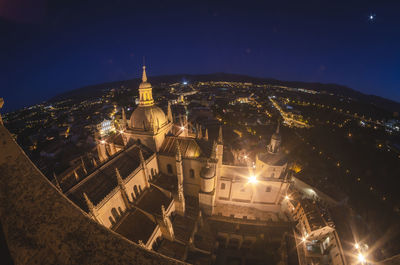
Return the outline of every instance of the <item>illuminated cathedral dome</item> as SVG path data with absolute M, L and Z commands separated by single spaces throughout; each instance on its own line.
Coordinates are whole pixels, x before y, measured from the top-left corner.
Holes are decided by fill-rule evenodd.
M 130 118 L 130 127 L 133 129 L 137 129 L 147 131 L 156 131 L 168 124 L 168 120 L 165 114 L 162 109 L 154 105 L 154 101 L 152 95 L 152 88 L 151 83 L 147 82 L 146 69 L 144 65 L 143 68 L 142 82 L 139 86 L 139 106 L 135 109 Z
M 162 109 L 154 105 L 150 106 L 138 106 L 132 114 L 130 120 L 130 127 L 133 129 L 138 129 L 147 131 L 152 130 L 156 131 L 161 128 L 168 123 L 166 116 Z

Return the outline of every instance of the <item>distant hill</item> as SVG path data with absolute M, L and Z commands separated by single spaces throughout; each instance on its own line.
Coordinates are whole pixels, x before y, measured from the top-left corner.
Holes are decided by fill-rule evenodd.
M 237 74 L 219 73 L 215 73 L 211 74 L 204 74 L 198 75 L 182 74 L 155 76 L 151 76 L 151 83 L 154 85 L 159 85 L 162 83 L 169 83 L 182 82 L 182 80 L 186 80 L 190 82 L 220 81 L 241 82 L 263 83 L 264 84 L 279 85 L 297 88 L 303 88 L 310 89 L 321 92 L 323 91 L 359 100 L 387 110 L 391 112 L 400 112 L 400 103 L 374 95 L 367 95 L 342 85 L 317 83 L 294 81 L 284 81 L 268 78 L 261 78 Z M 141 79 L 138 78 L 128 80 L 111 82 L 88 86 L 76 89 L 58 95 L 48 100 L 51 102 L 70 98 L 74 99 L 83 98 L 88 98 L 101 95 L 104 89 L 108 89 L 113 87 L 117 88 L 123 85 L 126 87 L 138 87 Z

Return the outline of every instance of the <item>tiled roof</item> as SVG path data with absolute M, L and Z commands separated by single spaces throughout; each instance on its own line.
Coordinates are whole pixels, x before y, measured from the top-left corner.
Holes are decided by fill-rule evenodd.
M 169 175 L 161 173 L 156 177 L 155 177 L 153 181 L 151 182 L 158 186 L 162 188 L 172 192 L 177 191 L 177 176 L 173 175 Z
M 134 210 L 130 212 L 124 217 L 119 226 L 114 231 L 122 235 L 128 239 L 136 243 L 140 240 L 145 244 L 146 244 L 148 240 L 158 225 L 152 221 L 147 215 L 143 213 L 139 210 Z
M 87 206 L 83 196 L 84 191 L 88 195 L 89 199 L 96 205 L 112 191 L 117 185 L 117 180 L 115 172 L 115 168 L 118 168 L 123 180 L 140 166 L 139 147 L 135 145 L 122 152 L 99 168 L 79 184 L 75 187 L 70 190 L 72 191 L 68 194 L 68 197 L 84 210 L 87 211 Z M 142 147 L 144 159 L 148 159 L 153 154 L 149 149 Z
M 137 207 L 147 212 L 148 213 L 161 215 L 161 205 L 165 205 L 164 206 L 166 210 L 170 204 L 172 200 L 172 198 L 170 198 L 165 194 L 158 189 L 152 186 L 149 189 L 145 190 L 145 192 L 138 202 Z
M 176 154 L 176 141 L 179 141 L 180 148 L 182 153 L 182 156 L 188 158 L 196 158 L 201 156 L 205 157 L 209 157 L 211 153 L 212 141 L 208 141 L 185 137 L 166 136 L 166 137 L 160 149 L 161 154 L 171 155 L 171 156 Z
M 259 159 L 269 165 L 276 166 L 283 166 L 286 162 L 287 164 L 287 158 L 286 154 L 282 151 L 279 152 L 274 154 L 268 153 L 263 153 L 259 154 Z

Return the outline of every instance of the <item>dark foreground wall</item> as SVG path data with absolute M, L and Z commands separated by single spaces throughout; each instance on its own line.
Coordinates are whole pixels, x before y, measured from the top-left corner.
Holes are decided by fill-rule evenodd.
M 34 165 L 12 138 L 10 134 L 0 122 L 0 218 L 6 241 L 12 258 L 15 264 L 136 264 L 144 265 L 149 264 L 184 264 L 180 262 L 151 251 L 146 250 L 95 222 L 57 190 Z

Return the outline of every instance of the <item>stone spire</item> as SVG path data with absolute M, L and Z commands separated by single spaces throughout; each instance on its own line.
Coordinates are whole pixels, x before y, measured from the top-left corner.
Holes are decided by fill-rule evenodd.
M 141 67 L 143 68 L 142 77 L 142 82 L 145 83 L 147 82 L 147 77 L 146 72 L 145 68 L 146 70 L 146 66 Z
M 120 187 L 122 199 L 123 199 L 125 206 L 127 209 L 131 208 L 128 197 L 125 184 L 123 180 L 117 167 L 115 169 L 118 185 Z
M 208 128 L 206 128 L 204 138 L 207 142 L 208 140 Z
M 121 129 L 124 130 L 125 130 L 127 123 L 126 114 L 124 109 L 122 106 L 122 124 Z
M 89 210 L 89 212 L 93 214 L 95 210 L 94 204 L 91 201 L 88 197 L 86 193 L 84 192 L 83 194 L 84 198 Z
M 180 147 L 179 142 L 180 141 L 176 140 L 176 167 L 177 173 L 178 185 L 183 185 L 183 167 L 182 156 Z
M 92 159 L 92 163 L 94 167 L 97 167 L 97 163 L 94 157 Z
M 172 112 L 171 108 L 171 105 L 169 101 L 168 100 L 168 104 L 167 115 L 168 119 L 171 123 L 173 120 Z
M 142 149 L 139 146 L 139 154 L 141 165 L 142 167 L 144 180 L 146 187 L 149 187 L 150 185 L 149 180 L 149 176 L 146 162 L 143 155 Z
M 178 200 L 180 205 L 179 206 L 177 210 L 183 215 L 185 214 L 185 200 L 184 193 L 183 184 L 178 184 Z
M 119 171 L 117 167 L 116 166 L 115 170 L 118 184 L 121 188 L 122 189 L 125 191 L 126 191 L 125 185 L 123 181 L 122 176 L 121 176 Z
M 79 175 L 77 173 L 76 169 L 74 169 L 73 172 L 76 180 L 78 181 L 79 179 Z
M 162 220 L 162 224 L 160 227 L 162 233 L 166 238 L 170 240 L 174 240 L 174 232 L 172 224 L 170 219 L 167 215 L 164 205 L 161 205 Z
M 197 138 L 200 139 L 202 139 L 203 138 L 202 133 L 202 127 L 200 124 L 199 127 Z
M 267 151 L 270 153 L 275 153 L 279 152 L 280 148 L 281 140 L 281 136 L 279 132 L 280 127 L 279 120 L 278 123 L 275 133 L 272 136 L 270 142 L 270 143 L 267 147 Z
M 88 172 L 87 170 L 82 156 L 80 157 L 81 163 L 82 168 L 86 175 Z
M 150 106 L 154 105 L 154 102 L 152 94 L 152 88 L 151 84 L 147 82 L 146 68 L 144 65 L 143 67 L 142 82 L 139 86 L 139 106 Z
M 211 153 L 211 157 L 209 158 L 213 159 L 217 159 L 217 143 L 214 139 Z
M 223 143 L 222 125 L 221 127 L 221 124 L 219 128 L 218 143 L 221 144 Z
M 177 161 L 181 161 L 182 160 L 182 156 L 181 149 L 179 143 L 178 139 L 177 141 L 176 139 L 176 159 Z

